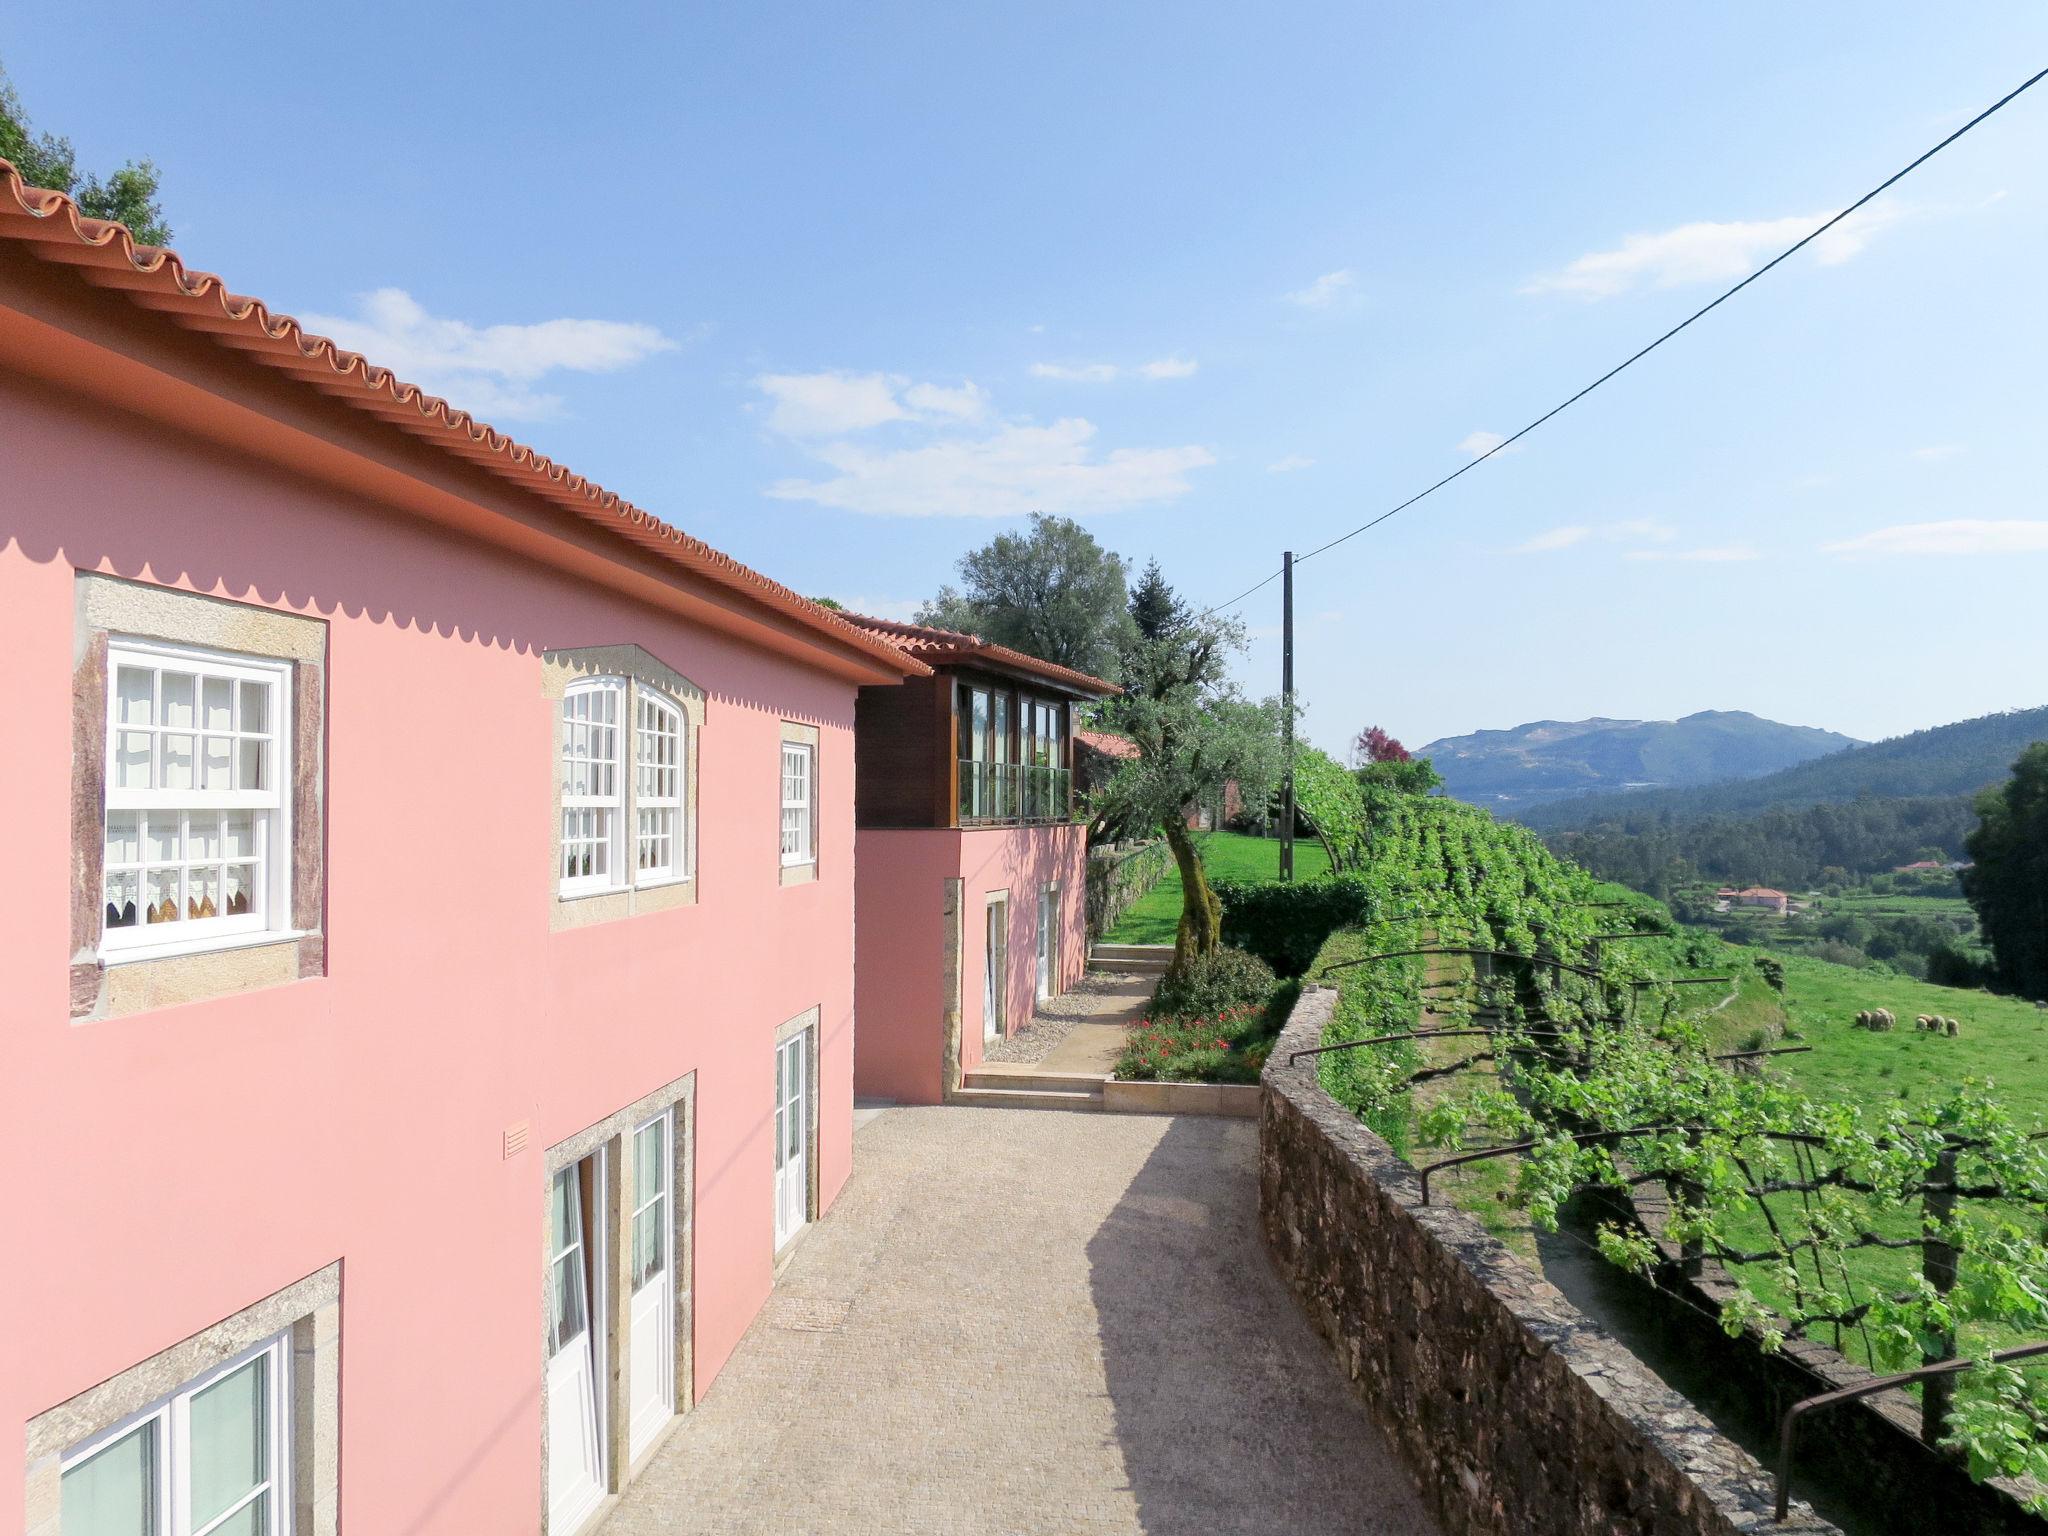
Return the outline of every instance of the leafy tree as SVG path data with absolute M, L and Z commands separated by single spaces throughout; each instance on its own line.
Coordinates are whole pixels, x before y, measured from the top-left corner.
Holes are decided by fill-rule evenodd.
M 1362 730 L 1354 740 L 1352 750 L 1354 763 L 1360 765 L 1387 763 L 1405 763 L 1411 759 L 1412 754 L 1401 742 L 1391 736 L 1381 727 L 1374 725 Z
M 838 601 L 828 596 L 816 596 L 810 600 L 818 606 L 833 611 L 843 611 L 843 605 Z
M 1994 958 L 1999 983 L 2028 997 L 2048 998 L 2048 741 L 2030 745 L 2013 765 L 2013 778 L 2001 788 L 1983 792 L 1976 804 L 1980 825 L 1965 845 L 1974 863 L 1962 876 L 1965 893 L 1975 909 Z
M 1235 620 L 1190 615 L 1163 582 L 1140 581 L 1141 591 L 1149 590 L 1147 621 L 1164 625 L 1159 634 L 1145 635 L 1137 619 L 1128 615 L 1120 667 L 1125 692 L 1104 706 L 1105 723 L 1137 744 L 1138 756 L 1124 762 L 1101 792 L 1102 809 L 1129 825 L 1158 826 L 1170 846 L 1182 879 L 1183 907 L 1170 974 L 1181 975 L 1194 958 L 1214 952 L 1221 944 L 1221 911 L 1184 820 L 1190 806 L 1221 796 L 1226 785 L 1236 781 L 1245 804 L 1263 804 L 1279 781 L 1282 763 L 1279 701 L 1247 699 L 1228 675 L 1229 658 L 1244 647 L 1243 626 Z
M 917 613 L 919 623 L 970 633 L 1054 663 L 1114 680 L 1123 644 L 1135 629 L 1127 607 L 1126 564 L 1073 520 L 1034 513 L 1028 533 L 1000 535 L 959 560 L 960 588 L 947 585 Z
M 138 244 L 163 246 L 173 238 L 159 202 L 160 174 L 152 160 L 130 160 L 103 179 L 96 174 L 79 175 L 74 149 L 67 137 L 34 131 L 13 85 L 0 68 L 0 158 L 10 161 L 28 184 L 72 194 L 88 216 L 124 223 Z
M 1362 789 L 1368 792 L 1377 787 L 1408 795 L 1425 795 L 1442 786 L 1444 781 L 1428 758 L 1415 758 L 1404 753 L 1403 757 L 1370 760 L 1353 771 Z

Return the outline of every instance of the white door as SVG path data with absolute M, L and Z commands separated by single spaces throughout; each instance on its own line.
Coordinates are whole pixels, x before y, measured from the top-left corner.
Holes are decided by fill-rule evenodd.
M 984 1041 L 995 1041 L 1005 1034 L 1007 993 L 1007 901 L 991 899 L 986 908 L 984 1026 Z
M 775 1198 L 775 1245 L 778 1251 L 800 1231 L 808 1219 L 808 1173 L 807 1032 L 800 1032 L 777 1047 Z
M 1042 1000 L 1053 996 L 1055 981 L 1055 966 L 1057 953 L 1056 924 L 1058 909 L 1058 887 L 1049 885 L 1040 892 L 1037 931 L 1037 997 Z
M 673 1197 L 672 1189 L 674 1113 L 671 1109 L 637 1127 L 632 1137 L 633 1199 L 629 1319 L 629 1450 L 637 1458 L 675 1412 L 675 1283 Z
M 590 1262 L 585 1229 L 581 1170 L 588 1166 L 594 1192 L 592 1209 L 603 1208 L 603 1158 L 601 1152 L 581 1164 L 565 1168 L 553 1177 L 550 1201 L 550 1353 L 547 1367 L 549 1527 L 558 1536 L 574 1530 L 602 1501 L 605 1481 L 593 1339 L 598 1320 L 592 1317 L 590 1274 L 600 1270 Z

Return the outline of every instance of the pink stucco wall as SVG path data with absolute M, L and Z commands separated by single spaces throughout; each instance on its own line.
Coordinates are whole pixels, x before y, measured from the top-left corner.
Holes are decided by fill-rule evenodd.
M 0 716 L 0 802 L 11 809 L 0 901 L 0 1157 L 10 1171 L 0 1318 L 0 1532 L 18 1531 L 23 1509 L 22 1423 L 39 1412 L 339 1258 L 343 1266 L 342 1509 L 345 1529 L 396 1536 L 533 1532 L 540 1523 L 543 1150 L 667 1082 L 696 1072 L 695 1362 L 701 1396 L 772 1287 L 772 1040 L 778 1024 L 821 1008 L 821 1201 L 831 1202 L 851 1160 L 854 684 L 348 494 L 0 372 Z M 180 586 L 321 618 L 328 626 L 326 977 L 98 1023 L 68 1020 L 73 587 L 79 568 Z M 704 688 L 698 905 L 551 933 L 550 842 L 557 708 L 542 696 L 541 650 L 632 641 Z M 820 880 L 783 889 L 777 876 L 778 739 L 785 718 L 821 728 Z M 529 1149 L 505 1160 L 501 1133 L 530 1120 Z
M 865 829 L 858 833 L 856 854 L 857 994 L 858 1034 L 855 1069 L 856 1091 L 909 1104 L 940 1101 L 945 928 L 943 917 L 944 881 L 963 880 L 964 941 L 961 968 L 961 1068 L 971 1069 L 983 1060 L 987 905 L 992 893 L 1007 892 L 1007 1034 L 1028 1025 L 1035 1007 L 1039 891 L 1048 883 L 1059 883 L 1058 989 L 1068 989 L 1085 969 L 1085 829 L 1077 825 L 956 830 Z

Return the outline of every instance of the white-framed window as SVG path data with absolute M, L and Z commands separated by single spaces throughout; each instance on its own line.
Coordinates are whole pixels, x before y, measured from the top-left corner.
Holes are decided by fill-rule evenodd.
M 290 927 L 290 664 L 140 640 L 118 639 L 109 643 L 101 953 L 109 961 L 245 941 L 252 935 Z
M 568 688 L 562 702 L 561 770 L 562 776 L 561 890 L 566 894 L 607 889 L 624 884 L 623 840 L 626 783 L 622 762 L 626 684 L 624 678 L 602 677 L 579 681 Z
M 636 690 L 635 764 L 636 882 L 646 884 L 685 877 L 690 873 L 683 800 L 686 726 L 681 706 L 643 687 Z
M 289 1487 L 289 1332 L 256 1346 L 66 1452 L 61 1469 L 59 1523 L 65 1533 L 135 1532 L 155 1536 L 290 1536 L 294 1516 Z
M 781 748 L 781 861 L 784 866 L 806 865 L 815 861 L 813 822 L 815 794 L 815 749 L 811 744 L 784 741 Z

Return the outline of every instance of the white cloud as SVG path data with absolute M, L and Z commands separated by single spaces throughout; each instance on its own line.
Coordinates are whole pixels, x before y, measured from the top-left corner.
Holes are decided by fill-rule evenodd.
M 1677 538 L 1675 529 L 1651 519 L 1629 519 L 1601 525 L 1565 525 L 1539 534 L 1512 548 L 1511 553 L 1524 554 L 1554 552 L 1594 541 L 1637 545 L 1667 543 Z M 1674 558 L 1656 550 L 1639 549 L 1629 552 L 1629 558 Z
M 916 447 L 876 450 L 846 440 L 820 444 L 809 452 L 835 473 L 824 480 L 784 479 L 769 487 L 769 496 L 874 515 L 1003 517 L 1039 511 L 1076 517 L 1176 499 L 1190 490 L 1189 472 L 1215 463 L 1214 454 L 1200 446 L 1115 450 L 1100 456 L 1094 450 L 1095 426 L 1086 420 L 1071 417 L 1046 426 L 1010 422 L 982 437 L 949 437 Z
M 1457 451 L 1476 457 L 1485 455 L 1507 443 L 1507 437 L 1503 434 L 1487 430 L 1474 430 L 1456 445 Z
M 1955 443 L 1945 443 L 1920 447 L 1913 450 L 1911 455 L 1915 460 L 1923 462 L 1938 462 L 1967 452 L 1966 445 Z
M 1754 561 L 1761 558 L 1760 553 L 1748 544 L 1737 543 L 1680 550 L 1654 549 L 1636 549 L 1625 552 L 1624 558 L 1636 561 L 1664 561 L 1722 563 Z
M 1322 275 L 1303 288 L 1289 292 L 1282 297 L 1289 302 L 1305 308 L 1320 309 L 1331 308 L 1341 300 L 1354 297 L 1355 273 L 1349 269 L 1340 269 Z
M 790 437 L 827 437 L 862 431 L 891 422 L 944 420 L 973 421 L 987 415 L 988 394 L 969 380 L 956 387 L 913 382 L 899 375 L 827 371 L 804 374 L 770 374 L 757 377 L 753 385 L 775 402 L 768 421 L 772 430 Z
M 1289 454 L 1267 465 L 1267 472 L 1275 474 L 1289 473 L 1312 467 L 1316 461 L 1312 458 L 1297 454 Z
M 530 387 L 554 371 L 605 373 L 625 368 L 677 345 L 654 326 L 636 323 L 564 318 L 533 323 L 475 326 L 463 321 L 434 317 L 405 290 L 385 287 L 359 296 L 356 316 L 305 314 L 300 320 L 309 331 L 327 335 L 344 348 L 362 353 L 371 362 L 476 414 L 508 419 L 537 419 L 557 413 L 561 397 Z
M 1893 526 L 1822 546 L 1825 552 L 1846 556 L 1963 555 L 2048 553 L 2048 520 L 2017 520 L 1957 519 L 1943 521 Z
M 1762 220 L 1688 223 L 1659 233 L 1628 235 L 1617 248 L 1584 254 L 1558 272 L 1538 277 L 1523 287 L 1524 294 L 1569 293 L 1591 298 L 1611 296 L 1642 286 L 1657 288 L 1732 281 L 1748 274 L 1826 221 L 1830 214 L 1809 214 Z M 1904 205 L 1883 199 L 1863 209 L 1815 241 L 1810 249 L 1822 266 L 1840 265 L 1861 252 L 1875 234 L 1906 216 Z
M 1592 536 L 1594 529 L 1585 525 L 1570 525 L 1559 527 L 1535 536 L 1514 548 L 1514 553 L 1538 553 L 1560 550 L 1582 543 Z
M 1107 362 L 1073 363 L 1033 363 L 1028 371 L 1033 377 L 1063 382 L 1108 383 L 1128 376 L 1153 381 L 1177 379 L 1191 376 L 1198 371 L 1198 362 L 1177 355 L 1127 367 Z

